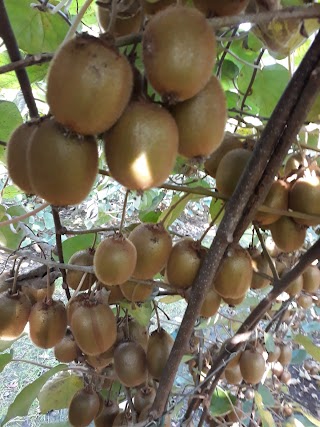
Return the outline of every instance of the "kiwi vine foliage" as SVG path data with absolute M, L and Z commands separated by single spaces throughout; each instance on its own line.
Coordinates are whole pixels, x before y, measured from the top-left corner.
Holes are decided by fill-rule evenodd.
M 288 58 L 289 42 L 284 42 L 277 56 L 272 52 L 280 47 L 269 43 L 269 52 L 259 38 L 257 32 L 244 25 L 237 29 L 233 27 L 216 31 L 218 38 L 217 63 L 213 71 L 218 76 L 225 92 L 228 114 L 227 131 L 248 138 L 258 139 L 291 78 L 315 38 L 311 35 Z M 80 206 L 62 209 L 53 216 L 50 206 L 23 221 L 26 226 L 14 224 L 0 227 L 0 239 L 4 270 L 8 253 L 43 245 L 54 250 L 54 262 L 62 261 L 60 243 L 64 262 L 68 263 L 73 254 L 99 243 L 102 233 L 111 233 L 120 228 L 125 189 L 102 171 L 97 177 L 90 195 Z M 214 193 L 215 181 L 205 173 L 203 165 L 178 157 L 170 181 L 158 188 L 152 188 L 142 193 L 132 191 L 128 196 L 123 230 L 128 233 L 139 223 L 156 223 L 163 220 L 174 237 L 190 235 L 196 240 L 201 237 L 212 219 L 215 223 L 203 240 L 204 247 L 209 247 L 221 220 L 224 200 Z M 30 6 L 30 0 L 0 0 L 5 5 L 21 57 L 55 52 L 61 44 L 84 1 L 73 0 L 68 8 L 54 14 Z M 0 221 L 26 214 L 42 203 L 37 197 L 28 197 L 7 178 L 6 159 L 6 145 L 14 129 L 29 118 L 30 114 L 14 71 L 0 74 L 0 147 L 1 189 Z M 39 401 L 40 413 L 67 408 L 73 394 L 83 386 L 82 379 L 65 365 L 56 363 L 51 354 L 51 361 L 38 378 L 23 387 L 1 413 L 3 425 L 10 421 L 21 425 L 35 401 Z M 319 332 L 319 307 L 314 304 L 311 309 L 306 310 L 304 319 L 293 318 L 287 327 L 282 321 L 286 303 L 276 302 L 273 307 L 274 323 L 270 316 L 260 321 L 260 338 L 264 339 L 266 349 L 270 354 L 275 348 L 275 334 L 272 328 L 279 328 L 281 338 L 294 343 L 292 364 L 300 366 L 311 357 L 319 363 L 319 349 L 312 340 Z M 194 371 L 196 382 L 203 379 L 203 372 L 210 369 L 206 351 L 209 343 L 216 339 L 221 344 L 231 336 L 266 295 L 268 290 L 249 291 L 242 303 L 235 308 L 221 306 L 218 316 L 198 320 L 195 329 L 200 340 L 199 361 L 202 365 L 202 373 Z M 290 401 L 284 395 L 290 393 L 288 386 L 283 384 L 280 391 L 284 394 L 279 400 L 269 385 L 259 384 L 250 398 L 242 396 L 243 410 L 247 415 L 244 425 L 250 425 L 250 417 L 257 416 L 266 427 L 285 423 L 285 414 L 274 409 L 278 405 L 287 406 Z M 191 397 L 196 393 L 192 375 L 185 367 L 192 357 L 187 353 L 179 367 L 171 394 L 174 403 L 168 406 L 173 420 L 182 421 Z M 307 124 L 302 127 L 287 156 L 301 147 L 320 167 L 319 125 L 320 95 L 307 116 Z M 156 298 L 161 324 L 175 339 L 186 305 L 183 291 L 173 295 L 164 288 Z M 221 382 L 210 396 L 209 415 L 218 419 L 232 409 L 241 390 Z M 26 70 L 39 113 L 48 114 L 45 94 L 48 63 L 29 66 Z M 146 327 L 151 321 L 154 329 L 157 321 L 150 298 L 145 303 L 135 306 L 127 302 L 121 303 L 121 309 Z M 0 371 L 13 367 L 19 353 L 19 340 L 11 345 L 0 340 Z M 251 224 L 239 241 L 243 247 L 255 246 L 261 249 L 262 242 L 271 234 L 265 229 L 254 233 Z M 96 35 L 100 33 L 93 3 L 87 10 L 78 29 Z M 295 402 L 293 396 L 294 418 L 308 426 L 319 425 L 316 414 Z M 129 56 L 139 70 L 144 71 L 140 42 L 119 48 L 121 52 Z M 296 38 L 303 37 L 304 32 L 312 34 L 320 26 L 310 27 L 307 21 L 304 30 L 293 28 L 287 23 L 279 30 L 283 36 L 296 30 Z M 308 228 L 305 240 L 305 250 L 318 241 L 319 230 L 317 226 Z M 111 396 L 124 402 L 128 397 L 116 380 L 111 390 Z M 3 43 L 0 47 L 0 67 L 12 62 Z M 307 2 L 300 0 L 282 0 L 283 6 L 300 6 Z M 33 266 L 31 258 L 40 256 L 33 249 L 24 265 L 27 269 Z M 300 253 L 295 252 L 290 261 L 291 267 L 298 262 Z M 59 278 L 57 284 L 59 296 L 66 300 Z M 106 163 L 100 149 L 99 165 L 102 169 Z M 149 89 L 155 101 L 161 100 L 158 94 Z M 296 309 L 297 305 L 292 294 L 291 309 Z M 92 230 L 92 233 L 76 233 L 80 230 Z M 169 322 L 162 310 L 172 318 Z M 10 257 L 7 265 L 13 265 Z

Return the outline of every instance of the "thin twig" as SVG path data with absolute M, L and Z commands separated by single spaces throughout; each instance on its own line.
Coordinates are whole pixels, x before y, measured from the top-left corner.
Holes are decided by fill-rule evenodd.
M 255 224 L 254 227 L 255 232 L 256 230 L 257 235 L 262 247 L 263 253 L 268 262 L 270 268 L 274 279 L 279 279 L 279 276 L 273 261 L 267 249 L 260 231 L 259 226 L 258 228 Z
M 24 220 L 32 216 L 33 216 L 44 209 L 49 206 L 49 203 L 46 202 L 42 204 L 37 208 L 36 208 L 31 211 L 24 214 L 10 219 L 2 222 L 0 222 L 0 227 L 5 226 L 19 222 Z

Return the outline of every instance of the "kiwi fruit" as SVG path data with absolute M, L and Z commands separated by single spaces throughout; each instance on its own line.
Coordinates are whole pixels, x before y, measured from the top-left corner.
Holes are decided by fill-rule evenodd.
M 57 343 L 54 347 L 54 355 L 57 360 L 62 363 L 69 363 L 73 361 L 79 356 L 80 352 L 79 348 L 78 347 L 70 330 L 68 328 L 64 337 L 63 337 L 61 341 Z
M 137 252 L 137 262 L 133 274 L 133 278 L 145 280 L 151 278 L 162 270 L 166 264 L 172 247 L 172 240 L 170 235 L 164 227 L 162 223 L 157 224 L 149 223 L 143 223 L 134 228 L 131 232 L 128 238 L 135 245 Z
M 223 0 L 225 1 L 217 0 L 193 0 L 195 7 L 201 11 L 206 17 L 211 18 L 215 16 L 228 16 L 237 15 L 243 11 L 244 11 L 248 4 L 250 0 Z
M 233 385 L 238 384 L 240 384 L 243 379 L 241 372 L 239 363 L 232 367 L 227 367 L 225 371 L 225 378 L 228 383 Z
M 148 374 L 147 369 L 147 365 L 146 354 L 144 350 L 140 344 L 136 342 L 132 341 L 126 341 L 117 345 L 114 354 L 114 368 L 120 382 L 127 387 L 135 387 L 145 382 Z
M 94 251 L 90 249 L 78 251 L 72 255 L 68 263 L 72 265 L 89 266 L 93 266 Z M 66 270 L 66 281 L 69 287 L 75 290 L 77 289 L 84 274 L 83 272 L 74 270 Z M 80 291 L 84 291 L 89 289 L 92 286 L 96 279 L 95 274 L 87 273 L 82 285 Z
M 217 293 L 224 298 L 230 298 L 235 299 L 239 298 L 245 294 L 251 285 L 253 272 L 251 258 L 248 252 L 240 246 L 236 245 L 228 250 L 226 255 L 222 262 L 214 281 L 214 288 Z
M 269 226 L 270 231 L 273 239 L 278 248 L 285 252 L 291 252 L 299 249 L 303 246 L 306 235 L 306 227 L 295 223 L 292 218 L 284 216 L 278 220 L 274 223 Z
M 16 128 L 10 137 L 6 148 L 8 172 L 11 179 L 21 190 L 28 194 L 33 194 L 34 192 L 30 181 L 27 163 L 27 152 L 32 134 L 36 128 L 34 123 L 24 123 Z
M 115 37 L 119 37 L 127 35 L 134 33 L 139 32 L 142 23 L 143 17 L 142 8 L 138 0 L 130 1 L 126 0 L 122 2 L 117 4 L 117 13 L 112 31 L 112 33 Z M 112 5 L 112 1 L 102 1 L 103 5 L 97 5 L 97 16 L 100 27 L 106 32 L 109 30 L 110 19 L 111 15 L 110 13 Z
M 109 41 L 86 34 L 82 34 L 61 45 L 50 65 L 47 81 L 47 101 L 51 112 L 57 121 L 73 131 L 83 135 L 93 135 L 101 133 L 110 128 L 119 118 L 128 104 L 132 92 L 133 76 L 132 69 L 126 57 L 118 52 Z
M 273 363 L 277 361 L 280 355 L 281 350 L 280 349 L 279 345 L 275 345 L 273 351 L 268 352 L 268 357 L 267 361 L 270 363 Z
M 202 157 L 206 157 L 219 147 L 223 139 L 226 121 L 226 100 L 224 92 L 218 79 L 213 75 L 203 89 L 193 97 L 175 105 L 170 110 L 177 124 L 179 132 L 179 146 L 178 150 L 179 154 L 187 158 Z
M 305 292 L 312 293 L 316 293 L 320 286 L 320 271 L 318 267 L 313 265 L 311 265 L 307 267 L 303 273 L 303 289 Z
M 281 375 L 280 378 L 279 378 L 282 383 L 287 384 L 288 384 L 291 379 L 291 375 L 289 371 L 286 368 Z
M 253 350 L 245 350 L 242 354 L 239 361 L 240 369 L 242 375 L 244 380 L 248 383 L 253 385 L 258 384 L 261 380 L 264 374 L 265 370 L 265 362 L 264 358 L 260 352 Z
M 131 426 L 135 425 L 133 424 L 132 415 L 128 412 L 122 411 L 118 413 L 118 414 L 114 420 L 113 424 L 111 425 L 114 427 L 122 427 Z
M 202 261 L 203 252 L 199 243 L 194 241 L 192 238 L 187 237 L 180 240 L 173 246 L 166 267 L 166 276 L 169 283 L 173 288 L 180 289 L 185 289 L 191 286 L 196 276 Z
M 302 224 L 308 226 L 314 226 L 320 224 L 320 179 L 317 175 L 313 175 L 308 177 L 300 178 L 295 181 L 290 190 L 289 195 L 289 209 L 294 211 L 312 215 L 318 216 L 319 219 L 314 219 L 293 218 L 297 223 Z
M 221 300 L 221 296 L 216 293 L 214 289 L 209 289 L 209 290 L 206 295 L 200 310 L 200 316 L 207 318 L 208 318 L 216 314 L 220 306 Z
M 166 8 L 173 5 L 178 3 L 178 1 L 176 0 L 154 0 L 151 2 L 147 0 L 140 0 L 141 5 L 143 9 L 144 14 L 147 15 L 153 15 Z M 186 0 L 182 0 L 181 3 L 184 4 Z
M 289 156 L 286 161 L 284 169 L 284 174 L 285 176 L 289 176 L 294 173 L 298 171 L 301 167 L 307 167 L 307 163 L 306 161 L 301 154 L 302 153 L 294 153 Z
M 122 235 L 115 235 L 102 240 L 98 246 L 94 255 L 94 270 L 97 277 L 102 283 L 109 285 L 119 285 L 127 281 L 132 275 L 135 268 L 137 257 L 137 252 L 133 243 Z
M 99 370 L 103 369 L 111 364 L 113 360 L 114 352 L 115 348 L 113 344 L 108 350 L 103 353 L 96 355 L 86 355 L 85 358 L 86 362 L 91 366 L 96 369 Z
M 0 293 L 0 340 L 12 340 L 20 336 L 24 329 L 28 321 L 31 309 L 31 304 L 27 296 L 20 292 L 15 293 L 13 294 L 10 290 Z
M 108 302 L 110 305 L 118 303 L 121 301 L 123 301 L 125 298 L 121 290 L 121 289 L 120 285 L 116 286 L 109 286 L 99 282 L 101 285 L 109 291 Z
M 98 413 L 101 405 L 100 398 L 98 394 L 94 390 L 87 388 L 83 388 L 75 393 L 70 403 L 69 408 L 68 416 L 70 424 L 75 427 L 84 427 L 88 426 L 94 419 Z
M 151 285 L 129 281 L 128 281 L 124 283 L 120 285 L 120 286 L 122 293 L 127 300 L 133 302 L 143 302 L 147 300 L 150 296 L 152 294 L 153 290 L 154 287 Z
M 290 296 L 294 296 L 300 293 L 303 287 L 303 277 L 304 276 L 300 275 L 295 279 L 293 280 L 285 290 L 285 292 L 289 294 Z M 281 277 L 287 273 L 291 269 L 286 269 L 282 272 Z
M 226 153 L 221 160 L 216 171 L 216 184 L 218 191 L 222 193 L 225 196 L 230 197 L 234 191 L 239 181 L 241 176 L 249 161 L 252 155 L 252 152 L 243 148 L 237 148 Z
M 280 355 L 278 359 L 278 362 L 282 364 L 280 365 L 286 366 L 290 364 L 292 357 L 292 349 L 290 345 L 288 344 L 281 344 L 280 347 Z
M 231 411 L 226 415 L 226 419 L 228 423 L 227 425 L 234 424 L 232 423 L 237 423 L 242 424 L 238 422 L 241 421 L 246 415 L 242 408 L 242 405 L 240 401 L 238 401 L 233 407 L 232 411 Z
M 297 303 L 301 308 L 308 309 L 312 306 L 313 302 L 312 296 L 303 293 L 299 295 L 297 299 Z
M 138 414 L 142 412 L 145 407 L 150 406 L 153 402 L 155 398 L 156 394 L 156 391 L 154 387 L 147 386 L 145 387 L 139 388 L 136 393 L 133 401 L 134 407 Z
M 278 180 L 273 182 L 269 191 L 263 203 L 264 206 L 274 209 L 285 210 L 285 212 L 288 208 L 289 189 L 286 182 L 282 180 Z M 258 212 L 255 217 L 255 221 L 257 221 L 260 226 L 264 226 L 269 225 L 277 221 L 282 216 L 279 214 L 275 214 L 267 212 Z
M 89 295 L 85 293 L 81 293 L 77 295 L 72 297 L 71 301 L 70 299 L 66 306 L 67 314 L 67 320 L 69 327 L 71 324 L 71 319 L 73 314 L 78 307 L 82 305 L 83 302 L 89 299 Z
M 27 161 L 30 181 L 34 192 L 52 205 L 61 206 L 77 204 L 83 201 L 89 193 L 95 180 L 98 169 L 98 153 L 96 141 L 91 137 L 80 137 L 73 135 L 68 135 L 64 129 L 56 122 L 52 119 L 45 119 L 38 124 L 36 129 L 32 134 L 27 154 Z
M 112 427 L 114 421 L 116 417 L 119 413 L 119 406 L 117 402 L 109 399 L 110 400 L 105 400 L 103 403 L 103 407 L 101 411 L 94 419 L 94 421 L 95 427 Z
M 116 340 L 117 336 L 117 327 L 115 317 L 110 307 L 93 299 L 94 300 L 85 300 L 79 304 L 72 314 L 71 319 L 71 329 L 76 342 L 79 347 L 86 355 L 93 356 L 103 353 L 112 347 Z
M 272 275 L 272 272 L 267 259 L 263 253 L 255 252 L 257 251 L 251 252 L 249 251 L 252 260 L 253 274 L 251 284 L 251 288 L 254 289 L 261 289 L 269 285 L 270 285 L 270 280 L 267 279 L 257 274 L 258 272 L 266 274 L 270 276 Z
M 273 364 L 272 368 L 272 372 L 274 376 L 275 375 L 278 378 L 280 378 L 284 370 L 284 368 L 282 364 L 278 361 L 277 361 Z
M 174 166 L 177 154 L 179 137 L 176 123 L 170 113 L 157 104 L 145 101 L 139 101 L 131 103 L 113 128 L 105 134 L 105 153 L 108 166 L 112 177 L 125 187 L 132 190 L 144 190 L 161 185 L 169 176 Z
M 51 282 L 48 289 L 48 277 L 46 276 L 40 280 L 34 279 L 36 280 L 31 280 L 26 282 L 22 281 L 20 287 L 21 291 L 28 297 L 32 305 L 38 302 L 42 302 L 46 297 L 51 298 L 53 295 L 55 288 L 55 280 L 58 276 L 58 273 L 54 272 L 50 273 L 49 281 Z
M 166 8 L 152 17 L 148 23 L 144 32 L 142 41 L 143 55 L 143 61 L 148 80 L 154 89 L 167 101 L 172 104 L 191 98 L 204 88 L 211 76 L 216 57 L 216 41 L 212 29 L 202 13 L 192 8 L 178 5 Z
M 147 350 L 149 336 L 148 332 L 148 328 L 145 326 L 140 325 L 135 319 L 131 318 L 128 322 L 128 327 L 129 333 L 128 338 L 132 341 L 134 341 L 140 344 L 146 352 Z
M 12 271 L 4 271 L 4 272 L 0 274 L 0 293 L 7 291 L 9 291 L 12 285 L 9 281 L 6 280 L 14 278 L 13 277 Z
M 154 379 L 159 380 L 161 376 L 170 354 L 174 341 L 170 335 L 162 328 L 158 330 L 153 331 L 149 338 L 147 350 L 147 360 L 148 370 Z
M 243 295 L 238 298 L 222 298 L 223 301 L 227 304 L 232 307 L 234 307 L 241 304 L 244 300 L 246 296 L 246 294 Z
M 32 308 L 29 319 L 29 329 L 31 341 L 37 346 L 45 349 L 52 348 L 62 340 L 65 335 L 67 328 L 67 316 L 66 309 L 62 301 L 48 300 L 50 301 L 44 300 L 46 301 L 36 303 Z

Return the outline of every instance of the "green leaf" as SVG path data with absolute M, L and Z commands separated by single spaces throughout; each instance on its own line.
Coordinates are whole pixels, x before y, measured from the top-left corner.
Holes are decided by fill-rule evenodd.
M 22 239 L 24 235 L 23 231 L 14 232 L 13 230 L 15 230 L 14 225 L 4 226 L 0 228 L 0 244 L 10 249 L 16 250 L 18 246 Z M 12 206 L 5 211 L 12 217 L 23 215 L 27 211 L 20 205 L 18 206 Z M 28 222 L 28 219 L 23 221 L 24 222 Z
M 24 192 L 14 185 L 10 185 L 6 186 L 3 192 L 3 199 L 13 199 L 17 196 L 21 194 L 24 194 Z
M 267 407 L 272 407 L 275 405 L 275 401 L 271 392 L 267 387 L 262 384 L 260 384 L 258 388 L 258 391 L 262 398 L 263 405 Z
M 0 140 L 7 142 L 9 140 L 10 136 L 15 129 L 23 122 L 21 115 L 18 108 L 15 103 L 7 101 L 0 101 Z
M 44 414 L 52 410 L 56 410 L 61 409 L 68 408 L 71 401 L 75 393 L 79 390 L 84 387 L 83 379 L 77 375 L 66 372 L 60 372 L 55 376 L 44 384 L 37 397 L 38 397 L 40 407 L 40 411 Z
M 144 326 L 148 326 L 151 318 L 152 312 L 153 309 L 150 301 L 148 301 L 138 306 L 139 305 L 132 304 L 128 302 L 121 302 L 121 307 L 128 310 L 128 314 L 134 318 L 140 325 Z
M 320 427 L 320 420 L 315 418 L 313 415 L 307 412 L 299 405 L 294 405 L 294 410 L 295 412 L 299 412 L 310 422 L 315 426 Z M 305 427 L 305 424 L 304 425 Z
M 60 364 L 55 367 L 49 370 L 34 381 L 21 390 L 13 402 L 9 407 L 5 417 L 1 424 L 1 426 L 5 425 L 9 421 L 14 418 L 18 416 L 25 416 L 27 415 L 31 405 L 36 398 L 44 384 L 55 374 L 63 370 L 67 369 L 67 365 Z
M 304 360 L 305 360 L 307 356 L 307 352 L 305 350 L 301 349 L 294 349 L 292 353 L 292 359 L 290 363 L 292 365 L 301 365 Z
M 64 258 L 65 262 L 68 263 L 71 256 L 76 252 L 82 250 L 87 249 L 91 247 L 94 241 L 95 235 L 94 233 L 87 233 L 89 234 L 78 235 L 67 239 L 63 241 L 62 245 Z M 97 244 L 100 240 L 98 235 L 97 242 L 96 241 Z
M 262 396 L 256 390 L 255 392 L 255 402 L 261 419 L 263 427 L 276 427 L 276 425 L 273 418 L 271 413 L 267 410 L 264 407 Z
M 220 211 L 224 205 L 225 203 L 224 201 L 220 199 L 216 199 L 212 198 L 209 209 L 211 220 L 211 222 L 214 218 L 217 218 L 214 224 L 219 225 L 223 217 L 224 213 L 224 208 L 220 213 Z M 219 214 L 218 219 L 217 217 L 218 213 Z
M 273 334 L 269 333 L 264 333 L 264 336 L 266 349 L 268 353 L 273 352 L 274 352 L 275 348 L 275 344 L 273 336 Z
M 223 415 L 227 413 L 231 410 L 232 410 L 232 404 L 234 405 L 236 401 L 236 397 L 231 394 L 231 393 L 227 391 L 222 389 L 221 387 L 217 387 L 213 395 L 212 396 L 210 404 L 210 414 L 213 416 L 218 416 Z
M 226 91 L 225 94 L 227 102 L 227 108 L 230 109 L 237 108 L 239 107 L 240 97 L 238 93 L 230 91 Z M 235 114 L 237 114 L 236 112 Z
M 67 33 L 69 26 L 59 14 L 52 14 L 47 11 L 43 12 L 36 8 L 30 6 L 30 0 L 5 0 L 5 4 L 9 18 L 19 46 L 19 48 L 30 54 L 36 54 L 44 52 L 53 52 L 57 49 L 64 39 Z
M 320 347 L 319 347 L 314 344 L 313 343 L 310 338 L 301 334 L 300 334 L 293 336 L 293 340 L 304 347 L 307 352 L 318 362 L 320 362 Z
M 0 352 L 2 352 L 6 350 L 11 347 L 14 343 L 15 342 L 21 338 L 26 335 L 26 333 L 22 333 L 19 337 L 13 340 L 8 341 L 6 340 L 0 340 Z
M 9 353 L 1 354 L 0 357 L 0 373 L 1 373 L 7 364 L 10 363 L 13 357 L 13 351 L 12 351 Z
M 182 299 L 184 299 L 179 295 L 167 295 L 167 296 L 160 298 L 159 301 L 161 303 L 167 304 L 171 304 L 181 300 Z
M 0 220 L 3 220 L 5 212 L 6 212 L 6 209 L 4 205 L 0 205 Z

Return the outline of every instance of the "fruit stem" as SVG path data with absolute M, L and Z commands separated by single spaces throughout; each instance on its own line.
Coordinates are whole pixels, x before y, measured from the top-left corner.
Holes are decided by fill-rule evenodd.
M 12 294 L 18 293 L 17 292 L 17 287 L 18 275 L 20 267 L 25 258 L 26 257 L 22 257 L 19 262 L 15 270 L 13 283 L 12 288 Z
M 73 37 L 85 13 L 93 1 L 94 0 L 86 0 L 84 4 L 82 6 L 68 32 L 63 42 L 60 47 L 63 45 Z
M 128 198 L 128 197 L 130 190 L 127 190 L 125 196 L 123 205 L 122 216 L 120 225 L 119 229 L 119 233 L 121 236 L 123 227 L 124 224 L 126 209 Z
M 159 319 L 158 307 L 157 303 L 154 299 L 153 303 L 156 316 L 157 322 L 157 331 L 160 332 L 161 330 L 160 317 Z
M 47 293 L 46 298 L 47 302 L 50 301 L 51 297 L 50 292 L 51 283 L 50 282 L 50 268 L 51 267 L 47 266 Z
M 98 236 L 96 232 L 94 235 L 94 238 L 91 246 L 90 249 L 91 252 L 94 251 L 94 248 L 96 244 L 97 238 Z
M 200 245 L 201 244 L 203 240 L 209 231 L 213 226 L 219 217 L 222 212 L 224 208 L 224 204 L 220 209 L 216 215 L 212 220 L 207 228 L 202 235 L 198 241 Z
M 111 5 L 111 10 L 109 24 L 108 23 L 107 33 L 108 33 L 112 34 L 115 26 L 118 9 L 117 4 L 117 0 L 112 0 Z
M 178 204 L 188 197 L 190 196 L 188 195 L 190 194 L 186 193 L 175 203 L 170 207 L 169 208 L 163 219 L 158 223 L 161 224 L 165 227 L 165 222 L 171 214 L 174 209 L 175 209 Z

